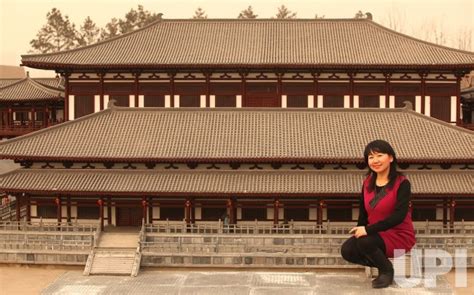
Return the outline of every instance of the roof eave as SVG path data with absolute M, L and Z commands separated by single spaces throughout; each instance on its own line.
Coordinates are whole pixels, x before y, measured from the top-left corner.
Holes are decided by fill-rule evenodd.
M 115 158 L 107 157 L 73 157 L 43 156 L 5 155 L 0 155 L 0 159 L 7 159 L 14 160 L 18 162 L 26 161 L 39 162 L 78 162 L 82 163 L 86 162 L 93 163 L 153 163 L 197 163 L 201 164 L 208 163 L 254 163 L 263 164 L 267 163 L 296 164 L 311 164 L 315 163 L 332 164 L 360 164 L 365 161 L 361 158 L 359 159 L 355 158 L 264 158 L 260 157 L 250 158 L 238 158 L 234 157 L 224 158 L 127 158 L 119 157 Z M 432 159 L 406 158 L 402 158 L 397 161 L 403 164 L 474 164 L 474 158 L 466 159 L 452 158 Z
M 344 70 L 377 70 L 386 69 L 409 70 L 430 70 L 434 69 L 441 70 L 463 70 L 468 71 L 474 68 L 474 63 L 440 64 L 349 64 L 260 64 L 185 64 L 74 64 L 54 63 L 31 61 L 23 60 L 21 65 L 33 68 L 53 70 L 59 71 L 88 70 L 100 71 L 107 70 L 117 70 L 140 69 L 145 70 L 168 69 L 201 69 L 206 68 L 229 69 L 285 69 L 292 68 L 312 71 L 331 70 L 337 69 Z
M 339 197 L 354 198 L 358 197 L 360 193 L 309 193 L 286 193 L 276 192 L 254 193 L 226 193 L 204 192 L 154 192 L 150 191 L 144 192 L 100 191 L 84 191 L 62 190 L 40 190 L 20 189 L 0 188 L 5 192 L 11 194 L 24 193 L 36 195 L 61 195 L 84 196 L 89 196 L 93 197 L 102 196 L 122 196 L 126 197 L 135 196 L 139 197 L 146 196 L 151 196 L 158 197 L 163 196 L 168 197 L 172 196 L 177 197 L 200 197 L 204 196 L 209 197 L 257 197 L 272 198 L 276 196 L 281 197 Z M 413 196 L 421 196 L 425 198 L 430 197 L 446 197 L 447 193 L 412 193 Z M 449 196 L 464 197 L 472 197 L 472 195 L 468 193 L 449 193 Z

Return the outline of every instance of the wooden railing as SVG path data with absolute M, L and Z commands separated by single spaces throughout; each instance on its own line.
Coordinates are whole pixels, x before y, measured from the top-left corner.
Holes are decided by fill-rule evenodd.
M 63 121 L 50 121 L 46 124 L 42 121 L 35 121 L 34 123 L 31 121 L 26 121 L 22 123 L 20 122 L 16 122 L 12 125 L 0 125 L 0 137 L 10 137 L 19 136 L 48 127 L 61 123 Z
M 215 223 L 203 224 L 170 223 L 150 224 L 145 224 L 145 233 L 152 233 L 177 234 L 227 234 L 250 235 L 286 235 L 291 234 L 314 235 L 344 235 L 348 234 L 351 228 L 356 225 L 350 224 L 345 225 L 326 223 L 322 225 L 303 225 L 290 223 L 286 224 L 273 225 L 263 224 L 237 224 L 225 225 L 220 221 Z M 425 224 L 415 226 L 415 234 L 474 234 L 474 224 L 466 224 L 462 221 L 452 226 L 448 224 L 431 223 L 427 222 Z
M 75 223 L 60 222 L 62 223 L 54 222 L 46 222 L 38 221 L 40 222 L 12 221 L 7 221 L 5 222 L 0 222 L 0 233 L 3 231 L 21 231 L 44 232 L 97 232 L 100 227 L 99 223 Z
M 254 224 L 237 224 L 225 225 L 221 222 L 213 224 L 149 224 L 145 225 L 145 231 L 148 233 L 179 233 L 202 234 L 218 234 L 222 233 L 229 234 L 246 234 L 248 235 L 263 234 L 342 234 L 347 233 L 351 228 L 347 226 L 341 226 L 331 225 L 328 223 L 324 225 L 296 225 L 292 224 L 278 225 Z

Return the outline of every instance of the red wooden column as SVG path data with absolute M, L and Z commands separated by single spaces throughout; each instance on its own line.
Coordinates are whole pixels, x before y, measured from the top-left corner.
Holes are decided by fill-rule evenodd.
M 170 81 L 170 107 L 172 108 L 174 107 L 174 103 L 175 87 L 175 81 L 174 81 L 176 73 L 174 72 L 169 72 L 168 74 Z
M 318 79 L 320 75 L 319 73 L 314 73 L 316 72 L 312 73 L 313 79 L 313 107 L 316 108 L 318 107 L 318 103 L 319 87 L 319 81 Z
M 29 195 L 26 195 L 26 218 L 27 222 L 30 222 L 31 220 L 31 199 Z
M 350 93 L 349 108 L 353 108 L 354 106 L 354 79 L 355 73 L 351 72 L 349 73 L 348 74 L 350 82 Z
M 385 102 L 386 108 L 389 108 L 390 102 L 390 84 L 392 73 L 388 72 L 386 72 L 383 74 L 385 78 L 384 92 L 385 98 Z
M 104 229 L 104 202 L 102 197 L 101 196 L 97 202 L 98 206 L 99 204 L 99 209 L 100 227 L 101 231 L 105 230 Z
M 241 96 L 242 94 L 241 105 L 242 107 L 246 107 L 247 105 L 247 101 L 246 84 L 246 77 L 248 73 L 244 72 L 242 72 L 240 73 L 241 79 Z
M 55 201 L 57 208 L 57 222 L 60 223 L 61 223 L 62 219 L 62 201 L 60 196 L 56 197 Z
M 196 212 L 195 207 L 195 199 L 193 198 L 192 197 L 191 202 L 190 219 L 192 220 L 190 220 L 192 224 L 195 224 L 195 210 Z
M 43 127 L 47 127 L 51 124 L 48 123 L 51 121 L 50 118 L 50 114 L 49 110 L 47 106 L 45 106 L 44 111 L 43 123 Z
M 461 93 L 460 94 L 461 88 L 461 80 L 465 73 L 458 73 L 454 76 L 456 76 L 456 125 L 458 126 L 462 124 L 461 117 Z
M 135 107 L 139 107 L 139 80 L 140 74 L 141 73 L 137 72 L 135 73 L 134 74 L 134 89 L 135 103 Z
M 69 109 L 68 105 L 69 93 L 69 81 L 70 73 L 65 72 L 62 74 L 65 80 L 65 89 L 64 108 L 64 112 L 63 110 L 64 117 L 64 121 L 68 121 L 69 119 Z
M 8 115 L 7 124 L 9 128 L 13 128 L 14 123 L 13 122 L 13 111 L 11 107 L 9 107 L 8 110 Z
M 209 108 L 210 106 L 210 100 L 211 90 L 211 86 L 210 82 L 211 74 L 210 72 L 205 72 L 206 86 L 206 108 Z
M 145 224 L 147 221 L 147 202 L 146 197 L 142 197 L 142 202 L 141 200 L 142 208 L 142 216 L 143 214 L 142 219 Z
M 69 196 L 67 196 L 66 200 L 66 204 L 67 208 L 66 206 L 67 222 L 70 223 L 71 221 L 71 197 Z
M 235 210 L 234 209 L 235 205 L 232 199 L 230 198 L 229 198 L 226 203 L 227 209 L 229 216 L 229 222 L 230 224 L 234 224 L 236 223 L 235 214 L 234 215 Z
M 31 112 L 31 117 L 30 124 L 32 128 L 34 128 L 36 123 L 35 124 L 36 120 L 36 111 L 34 107 L 32 107 Z
M 455 213 L 456 202 L 455 202 L 454 198 L 451 198 L 450 207 L 450 213 L 449 211 L 450 218 L 449 216 L 450 220 L 450 226 L 452 229 L 454 225 Z
M 273 222 L 274 225 L 278 225 L 279 221 L 279 212 L 280 202 L 278 198 L 275 198 L 274 201 L 273 207 L 274 211 L 274 215 Z
M 190 224 L 191 206 L 191 202 L 188 198 L 185 202 L 185 220 L 186 224 Z
M 148 223 L 151 224 L 153 223 L 153 204 L 152 197 L 149 197 L 148 200 Z
M 111 197 L 107 197 L 107 224 L 110 225 L 112 224 L 112 201 Z
M 283 74 L 282 72 L 278 72 L 276 73 L 277 79 L 277 94 L 278 100 L 280 104 L 280 108 L 282 104 L 282 97 L 283 89 L 282 80 Z
M 421 80 L 421 113 L 424 114 L 425 114 L 425 105 L 426 87 L 426 80 L 427 72 L 421 72 L 419 73 Z
M 22 199 L 19 194 L 18 196 L 17 194 L 16 199 L 16 221 L 18 221 L 19 222 L 21 218 L 21 203 Z
M 100 110 L 102 110 L 106 108 L 107 106 L 104 105 L 104 80 L 105 74 L 103 71 L 102 73 L 98 73 L 98 74 L 100 81 L 100 94 L 99 92 L 100 97 L 99 102 L 99 106 Z
M 446 225 L 447 223 L 448 212 L 447 214 L 449 203 L 447 198 L 444 198 L 443 201 L 443 225 Z
M 323 200 L 319 200 L 317 210 L 317 223 L 318 225 L 322 225 L 323 213 L 324 202 Z

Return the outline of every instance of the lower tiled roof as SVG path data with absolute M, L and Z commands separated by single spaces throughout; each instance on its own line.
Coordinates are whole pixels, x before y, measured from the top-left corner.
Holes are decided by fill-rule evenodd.
M 108 170 L 94 169 L 90 170 L 70 169 L 20 169 L 0 176 L 0 191 L 13 192 L 50 193 L 66 193 L 92 195 L 105 194 L 171 195 L 176 194 L 189 195 L 193 194 L 206 195 L 309 195 L 358 195 L 361 191 L 361 184 L 365 176 L 365 171 L 295 171 L 289 170 L 267 171 L 235 171 L 231 170 L 219 171 L 166 171 L 144 170 Z M 472 184 L 474 171 L 407 171 L 406 174 L 412 184 L 412 193 L 417 194 L 467 195 L 474 196 L 474 188 Z
M 215 109 L 125 108 L 113 106 L 106 110 L 4 142 L 0 143 L 0 158 L 38 161 L 135 162 L 264 162 L 347 163 L 362 162 L 364 146 L 374 139 L 383 139 L 391 142 L 397 152 L 398 159 L 405 162 L 452 162 L 473 163 L 474 132 L 422 115 L 407 109 L 277 109 Z

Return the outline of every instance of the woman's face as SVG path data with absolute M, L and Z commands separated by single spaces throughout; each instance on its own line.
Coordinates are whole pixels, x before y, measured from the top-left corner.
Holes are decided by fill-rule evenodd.
M 391 155 L 384 153 L 375 152 L 371 152 L 368 156 L 368 164 L 371 170 L 378 174 L 383 173 L 381 174 L 388 173 L 389 171 L 391 162 L 393 161 L 393 157 Z

